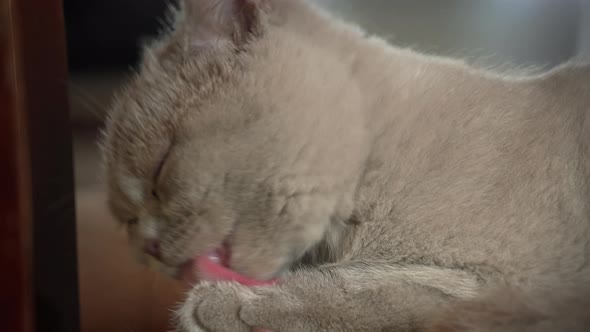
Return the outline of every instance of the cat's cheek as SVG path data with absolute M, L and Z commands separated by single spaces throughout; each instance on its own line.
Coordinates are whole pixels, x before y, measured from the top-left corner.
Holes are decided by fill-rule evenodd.
M 269 280 L 277 277 L 280 273 L 289 263 L 289 255 L 271 242 L 267 240 L 263 240 L 268 242 L 264 245 L 256 245 L 254 241 L 240 241 L 233 244 L 229 267 L 238 273 L 257 280 Z

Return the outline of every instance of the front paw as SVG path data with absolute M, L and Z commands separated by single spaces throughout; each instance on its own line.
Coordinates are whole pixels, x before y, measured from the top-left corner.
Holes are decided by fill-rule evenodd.
M 243 305 L 256 296 L 250 289 L 235 283 L 213 283 L 203 282 L 194 287 L 190 292 L 187 299 L 178 312 L 178 331 L 183 332 L 249 332 L 253 329 L 240 319 L 239 314 Z
M 224 282 L 217 282 L 213 283 L 205 282 L 194 287 L 189 294 L 188 298 L 177 313 L 178 319 L 178 332 L 256 332 L 287 331 L 301 331 L 298 321 L 293 322 L 292 317 L 299 321 L 300 316 L 296 314 L 300 308 L 299 301 L 290 296 L 278 287 L 268 286 L 249 288 L 236 283 Z

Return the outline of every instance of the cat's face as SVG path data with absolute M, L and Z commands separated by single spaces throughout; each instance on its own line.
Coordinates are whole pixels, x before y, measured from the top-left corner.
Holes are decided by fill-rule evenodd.
M 111 111 L 105 132 L 103 148 L 109 191 L 109 203 L 114 215 L 127 226 L 132 245 L 139 251 L 156 258 L 173 273 L 184 264 L 211 250 L 223 247 L 229 255 L 227 265 L 237 272 L 259 279 L 270 279 L 320 241 L 331 226 L 346 219 L 351 212 L 354 192 L 363 159 L 364 134 L 359 110 L 360 98 L 341 61 L 307 41 L 290 26 L 296 24 L 280 6 L 293 6 L 283 0 L 253 1 L 223 0 L 211 9 L 207 0 L 190 0 L 185 5 L 184 14 L 178 16 L 174 31 L 146 50 L 140 71 L 120 95 Z

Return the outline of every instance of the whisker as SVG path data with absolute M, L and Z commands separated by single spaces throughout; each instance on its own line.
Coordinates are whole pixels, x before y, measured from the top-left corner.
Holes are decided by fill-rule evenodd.
M 98 120 L 104 120 L 104 114 L 107 112 L 102 112 L 106 107 L 101 103 L 90 93 L 83 88 L 72 82 L 70 82 L 69 85 L 71 90 L 75 90 L 70 95 L 78 98 L 77 99 L 84 108 L 88 111 Z

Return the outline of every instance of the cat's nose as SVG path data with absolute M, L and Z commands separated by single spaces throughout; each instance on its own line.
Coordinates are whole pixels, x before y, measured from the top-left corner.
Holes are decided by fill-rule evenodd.
M 160 259 L 161 257 L 161 251 L 160 244 L 159 240 L 155 239 L 146 239 L 144 243 L 144 247 L 143 249 L 145 253 L 155 258 Z

